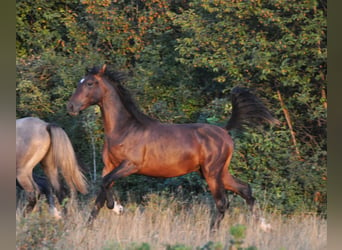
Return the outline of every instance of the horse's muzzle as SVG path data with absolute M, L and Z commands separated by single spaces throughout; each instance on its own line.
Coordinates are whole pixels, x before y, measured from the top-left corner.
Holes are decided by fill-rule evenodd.
M 67 105 L 67 110 L 70 115 L 75 116 L 79 114 L 79 108 L 76 107 L 73 103 L 69 102 Z

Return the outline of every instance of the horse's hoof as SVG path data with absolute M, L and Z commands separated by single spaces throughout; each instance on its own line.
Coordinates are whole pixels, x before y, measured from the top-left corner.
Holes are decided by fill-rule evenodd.
M 124 209 L 122 205 L 117 203 L 115 200 L 114 204 L 114 208 L 111 210 L 118 215 L 122 214 Z
M 112 200 L 108 201 L 108 199 L 106 204 L 108 209 L 113 209 L 114 207 L 114 201 Z

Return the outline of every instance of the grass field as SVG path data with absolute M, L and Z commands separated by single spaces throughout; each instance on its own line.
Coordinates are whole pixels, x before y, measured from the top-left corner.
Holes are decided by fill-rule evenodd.
M 86 226 L 87 219 L 91 208 L 92 202 L 87 205 L 69 205 L 68 214 L 61 220 L 57 221 L 48 214 L 45 202 L 39 201 L 40 210 L 24 217 L 20 205 L 17 210 L 16 217 L 16 249 L 99 249 L 103 250 L 114 249 L 169 249 L 183 250 L 188 249 L 256 249 L 268 250 L 284 249 L 293 250 L 297 249 L 320 250 L 327 249 L 327 220 L 309 213 L 299 213 L 285 217 L 276 212 L 266 212 L 259 210 L 260 214 L 273 227 L 267 231 L 262 230 L 260 222 L 247 215 L 244 206 L 233 206 L 228 210 L 219 230 L 215 232 L 210 232 L 209 228 L 212 206 L 211 200 L 203 200 L 190 203 L 171 197 L 167 198 L 151 193 L 143 204 L 138 204 L 134 202 L 126 202 L 123 215 L 118 215 L 104 207 L 91 228 Z M 236 243 L 239 239 L 241 243 L 240 248 Z

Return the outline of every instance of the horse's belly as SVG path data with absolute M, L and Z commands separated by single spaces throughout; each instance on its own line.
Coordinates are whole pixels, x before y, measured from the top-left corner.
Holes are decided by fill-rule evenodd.
M 175 177 L 183 175 L 199 170 L 200 167 L 197 160 L 193 157 L 191 157 L 191 158 L 173 161 L 172 160 L 172 159 L 169 160 L 157 159 L 154 161 L 146 161 L 146 163 L 139 169 L 138 174 L 146 175 L 156 177 L 162 177 L 166 178 L 171 177 Z

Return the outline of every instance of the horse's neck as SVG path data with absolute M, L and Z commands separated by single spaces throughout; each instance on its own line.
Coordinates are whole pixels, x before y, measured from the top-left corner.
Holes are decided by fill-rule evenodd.
M 131 120 L 131 116 L 127 111 L 121 102 L 119 98 L 120 97 L 111 96 L 107 96 L 109 97 L 104 98 L 101 105 L 100 106 L 103 119 L 104 128 L 105 134 L 116 135 L 120 136 L 117 134 L 121 132 L 127 127 L 127 123 Z

